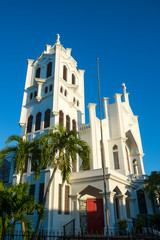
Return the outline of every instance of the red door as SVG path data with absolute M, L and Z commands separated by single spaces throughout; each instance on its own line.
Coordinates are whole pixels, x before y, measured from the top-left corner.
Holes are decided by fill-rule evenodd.
M 87 211 L 88 227 L 88 233 L 102 233 L 103 231 L 104 225 L 104 221 L 103 204 L 103 200 L 101 199 L 87 199 Z

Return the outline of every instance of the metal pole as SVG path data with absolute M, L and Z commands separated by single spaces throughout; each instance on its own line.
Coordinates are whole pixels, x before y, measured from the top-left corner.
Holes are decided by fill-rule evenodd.
M 99 73 L 98 59 L 99 60 L 97 57 L 96 61 L 97 59 L 97 69 L 98 81 L 98 85 L 99 99 L 99 103 L 100 119 L 100 124 L 101 140 L 101 144 L 102 160 L 103 176 L 104 183 L 104 187 L 105 203 L 105 215 L 107 227 L 107 235 L 109 230 L 108 214 L 107 198 L 106 197 L 106 182 L 105 167 L 105 156 L 104 151 L 103 136 L 102 123 L 102 119 L 101 104 L 100 88 Z

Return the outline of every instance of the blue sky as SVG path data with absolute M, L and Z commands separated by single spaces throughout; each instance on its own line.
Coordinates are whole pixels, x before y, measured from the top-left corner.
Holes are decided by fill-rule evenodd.
M 85 101 L 87 106 L 89 102 L 98 103 L 97 77 L 96 64 L 96 57 L 100 58 L 99 63 L 101 87 L 101 97 L 110 97 L 110 104 L 114 101 L 113 97 L 115 93 L 122 93 L 122 83 L 125 82 L 129 94 L 130 104 L 135 115 L 138 115 L 144 153 L 144 164 L 147 175 L 153 170 L 160 170 L 160 156 L 159 152 L 160 122 L 159 92 L 160 86 L 160 0 L 154 0 L 83 0 L 79 1 L 71 0 L 51 1 L 23 0 L 6 0 L 0 2 L 0 48 L 1 46 L 0 70 L 0 148 L 2 148 L 8 136 L 12 134 L 21 134 L 21 129 L 18 124 L 20 116 L 27 66 L 27 59 L 35 59 L 45 48 L 46 44 L 54 44 L 56 40 L 56 34 L 59 33 L 61 37 L 61 44 L 66 48 L 72 48 L 72 55 L 78 63 L 78 69 L 85 69 Z M 88 122 L 88 109 L 86 109 L 86 118 Z

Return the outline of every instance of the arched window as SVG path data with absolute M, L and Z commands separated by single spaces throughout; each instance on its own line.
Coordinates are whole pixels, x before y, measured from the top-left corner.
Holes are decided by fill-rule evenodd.
M 147 214 L 146 202 L 145 197 L 144 191 L 140 189 L 140 190 L 137 191 L 137 196 L 139 209 L 139 213 L 142 214 Z
M 75 76 L 76 75 L 72 74 L 72 84 L 75 84 Z
M 73 99 L 74 104 L 76 100 L 75 101 L 75 96 Z
M 118 150 L 118 146 L 116 145 L 114 145 L 113 149 L 113 153 L 114 163 L 115 169 L 120 169 L 119 161 Z
M 47 69 L 46 78 L 50 77 L 52 74 L 52 62 L 49 62 L 47 65 Z
M 33 97 L 33 93 L 30 93 L 30 101 Z
M 128 151 L 126 147 L 125 148 L 126 152 L 127 164 L 129 173 L 130 173 L 130 169 L 129 160 Z
M 64 114 L 62 110 L 60 110 L 59 113 L 59 125 L 65 126 L 64 125 Z
M 79 108 L 79 101 L 77 99 L 77 105 Z
M 63 93 L 63 87 L 61 85 L 60 90 L 60 92 Z
M 49 92 L 48 91 L 48 86 L 46 86 L 45 89 L 45 93 Z
M 36 76 L 34 77 L 39 78 L 40 78 L 40 76 L 41 68 L 37 68 L 36 72 Z
M 51 110 L 49 109 L 48 108 L 45 112 L 44 121 L 44 128 L 46 128 L 50 126 L 50 114 Z
M 72 129 L 76 131 L 76 121 L 74 120 L 72 120 Z
M 70 118 L 68 114 L 66 117 L 66 127 L 67 131 L 70 131 Z
M 67 80 L 67 68 L 64 64 L 63 69 L 63 78 L 66 82 Z
M 38 96 L 37 95 L 37 91 L 34 92 L 34 97 Z
M 134 159 L 133 162 L 133 172 L 134 174 L 138 174 L 138 164 L 136 159 Z
M 53 89 L 53 87 L 52 83 L 49 87 L 49 88 L 50 93 Z
M 40 130 L 41 122 L 41 114 L 42 116 L 41 112 L 38 112 L 38 114 L 36 116 L 35 131 Z
M 66 89 L 64 92 L 64 94 L 67 98 L 67 94 L 68 94 Z
M 33 117 L 31 114 L 28 118 L 27 129 L 27 133 L 30 133 L 32 131 L 32 127 Z

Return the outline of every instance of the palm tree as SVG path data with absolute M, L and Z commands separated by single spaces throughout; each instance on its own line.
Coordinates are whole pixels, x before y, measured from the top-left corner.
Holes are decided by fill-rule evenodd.
M 39 147 L 39 140 L 37 139 L 31 140 L 33 141 L 28 141 L 28 138 L 21 137 L 16 135 L 11 135 L 7 140 L 6 142 L 7 146 L 3 148 L 0 152 L 0 162 L 3 162 L 8 154 L 11 153 L 12 155 L 12 160 L 14 163 L 15 174 L 20 174 L 20 181 L 18 182 L 22 183 L 23 179 L 23 174 L 27 165 L 28 160 L 31 159 L 34 161 L 34 160 L 39 158 L 40 157 L 40 153 L 41 151 Z M 25 226 L 22 220 L 21 224 L 22 232 L 25 232 Z M 15 142 L 13 141 L 17 142 L 17 145 L 8 145 L 12 142 Z
M 16 222 L 21 221 L 25 223 L 26 229 L 28 231 L 33 229 L 31 220 L 27 214 L 27 212 L 32 213 L 35 211 L 33 210 L 38 210 L 39 214 L 42 215 L 42 219 L 44 215 L 44 214 L 42 206 L 36 203 L 34 196 L 30 195 L 28 195 L 29 185 L 29 183 L 27 183 L 21 184 L 21 183 L 14 185 L 10 186 L 8 189 L 4 186 L 2 182 L 0 182 L 0 207 L 1 205 L 0 212 L 0 235 L 2 235 L 2 230 L 4 235 L 8 230 L 11 230 L 11 233 L 14 234 Z
M 78 154 L 82 162 L 81 167 L 84 171 L 84 169 L 88 169 L 89 165 L 89 159 L 90 149 L 86 142 L 80 139 L 78 132 L 74 130 L 68 131 L 60 125 L 57 127 L 55 127 L 47 133 L 41 136 L 39 140 L 41 147 L 41 156 L 37 165 L 37 161 L 33 162 L 35 170 L 35 177 L 39 177 L 41 169 L 47 166 L 53 168 L 53 170 L 44 195 L 42 205 L 45 206 L 48 195 L 50 190 L 51 184 L 54 178 L 56 172 L 58 168 L 61 169 L 62 180 L 63 184 L 65 181 L 69 182 L 70 177 L 72 170 L 72 165 L 76 160 Z M 40 226 L 42 219 L 40 214 L 37 221 L 35 234 L 34 239 L 36 239 L 39 232 Z

